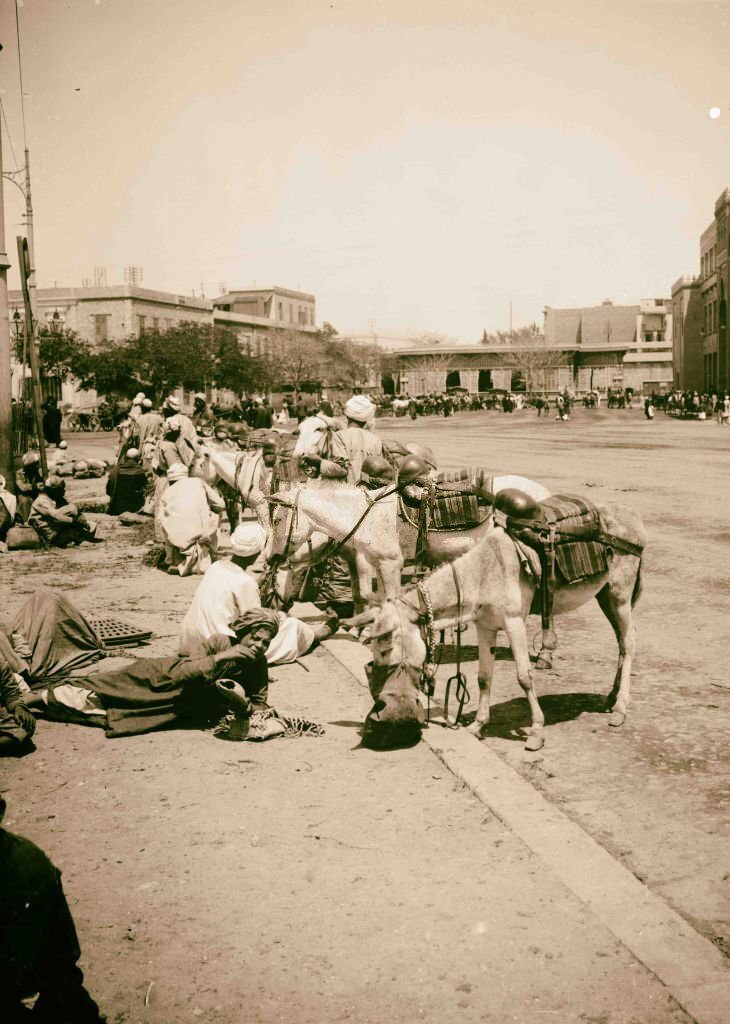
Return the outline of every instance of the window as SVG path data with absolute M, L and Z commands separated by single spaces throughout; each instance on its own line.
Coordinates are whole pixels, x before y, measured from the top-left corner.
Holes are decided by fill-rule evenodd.
M 289 307 L 289 322 L 293 323 L 294 321 L 294 315 L 293 306 L 290 302 Z
M 97 314 L 93 316 L 94 328 L 94 341 L 97 343 L 102 343 L 108 340 L 109 335 L 108 328 L 109 314 Z
M 159 331 L 159 328 L 160 322 L 159 318 L 155 317 L 152 321 L 152 326 L 154 331 Z
M 283 304 L 280 300 L 278 303 L 278 319 L 279 321 L 283 321 L 284 317 L 283 308 Z
M 146 325 L 146 317 L 143 315 L 137 315 L 137 319 L 138 335 L 141 336 L 144 334 Z

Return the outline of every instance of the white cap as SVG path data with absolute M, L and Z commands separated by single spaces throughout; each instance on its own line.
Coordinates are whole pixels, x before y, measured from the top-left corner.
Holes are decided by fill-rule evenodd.
M 133 400 L 133 404 L 141 404 L 145 397 L 145 395 L 143 392 L 139 392 L 135 397 Z
M 376 407 L 368 397 L 364 395 L 353 395 L 346 403 L 344 407 L 344 413 L 347 418 L 363 423 L 367 423 L 374 418 L 376 411 Z
M 231 548 L 234 554 L 244 557 L 256 555 L 262 551 L 266 542 L 266 532 L 259 523 L 246 523 L 238 526 L 231 536 L 230 540 Z
M 178 397 L 171 394 L 165 401 L 165 405 L 166 407 L 175 411 L 180 411 L 180 401 Z
M 168 469 L 166 473 L 166 477 L 168 481 L 173 482 L 188 476 L 188 468 L 182 463 L 178 462 L 172 464 Z
M 131 447 L 126 452 L 126 457 L 130 459 L 135 459 L 139 457 L 140 453 L 137 448 Z

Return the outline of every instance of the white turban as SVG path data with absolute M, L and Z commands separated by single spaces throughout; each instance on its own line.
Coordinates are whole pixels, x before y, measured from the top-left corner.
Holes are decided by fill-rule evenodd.
M 133 400 L 133 405 L 138 405 L 142 403 L 145 398 L 145 394 L 139 391 Z
M 188 468 L 182 463 L 178 462 L 172 464 L 167 471 L 166 476 L 168 481 L 173 482 L 188 476 Z
M 180 401 L 177 397 L 173 395 L 168 397 L 165 402 L 166 407 L 174 411 L 180 411 Z
M 144 398 L 141 403 L 143 408 L 148 410 L 152 409 L 153 405 L 152 401 L 148 398 Z
M 129 459 L 137 459 L 140 454 L 139 450 L 133 447 L 126 450 L 126 457 Z
M 344 413 L 347 418 L 362 423 L 367 423 L 375 418 L 376 407 L 368 397 L 364 395 L 353 395 L 346 403 L 344 407 Z
M 266 543 L 266 532 L 259 523 L 245 523 L 237 527 L 230 538 L 231 549 L 235 555 L 247 557 L 259 554 Z

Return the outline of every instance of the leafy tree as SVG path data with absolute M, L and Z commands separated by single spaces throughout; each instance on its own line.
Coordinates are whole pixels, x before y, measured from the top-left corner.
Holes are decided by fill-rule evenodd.
M 71 329 L 53 329 L 43 325 L 38 331 L 39 363 L 41 374 L 45 376 L 57 376 L 64 380 L 73 377 L 81 379 L 88 373 L 91 355 L 90 345 Z M 22 336 L 17 340 L 15 355 L 19 362 L 23 357 L 23 340 Z M 30 360 L 26 353 L 26 360 Z
M 238 392 L 258 386 L 264 377 L 263 369 L 258 360 L 242 352 L 235 331 L 217 325 L 183 322 L 163 332 L 147 332 L 119 341 L 110 341 L 96 348 L 90 358 L 87 371 L 82 382 L 86 386 L 94 386 L 100 393 L 130 396 L 142 389 L 152 400 L 159 401 L 180 386 L 193 390 L 202 389 L 211 384 Z

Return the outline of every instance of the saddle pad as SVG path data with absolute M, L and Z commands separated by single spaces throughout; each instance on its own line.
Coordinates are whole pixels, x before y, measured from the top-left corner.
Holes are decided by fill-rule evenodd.
M 557 568 L 560 575 L 566 583 L 572 583 L 590 576 L 607 572 L 608 568 L 608 550 L 604 544 L 593 541 L 571 541 L 557 544 L 555 551 Z
M 569 495 L 555 495 L 547 498 L 540 502 L 540 508 L 544 525 L 555 525 L 557 532 L 557 542 L 559 546 L 562 542 L 561 535 L 565 535 L 565 541 L 570 542 L 579 538 L 589 540 L 597 539 L 600 531 L 598 511 L 595 506 L 581 498 Z
M 443 489 L 465 489 L 475 488 L 492 493 L 493 475 L 479 467 L 467 467 L 456 470 L 438 472 L 437 483 Z
M 450 495 L 446 492 L 436 493 L 431 506 L 431 526 L 435 529 L 452 529 L 473 527 L 480 524 L 479 508 L 476 495 L 470 494 L 456 494 Z

